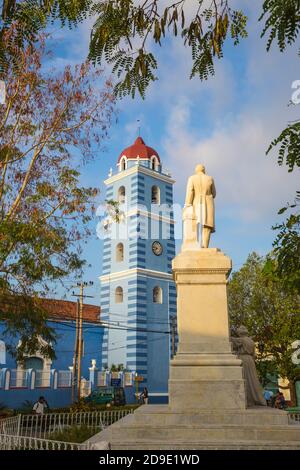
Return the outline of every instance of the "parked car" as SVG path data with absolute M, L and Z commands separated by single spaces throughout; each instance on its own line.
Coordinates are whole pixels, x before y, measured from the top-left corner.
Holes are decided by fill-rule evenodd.
M 108 404 L 108 403 L 112 405 L 121 406 L 126 404 L 125 392 L 123 387 L 100 387 L 93 391 L 89 396 L 85 398 L 85 402 L 89 403 L 98 404 Z

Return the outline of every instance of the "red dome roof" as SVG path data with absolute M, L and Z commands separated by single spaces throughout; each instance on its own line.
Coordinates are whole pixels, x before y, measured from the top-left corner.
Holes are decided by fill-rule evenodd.
M 134 144 L 128 147 L 122 151 L 118 159 L 118 163 L 124 154 L 126 157 L 130 159 L 130 158 L 134 159 L 138 157 L 143 158 L 150 159 L 150 158 L 155 155 L 158 159 L 160 163 L 160 159 L 158 153 L 152 148 L 146 145 L 141 137 L 140 136 L 135 140 Z

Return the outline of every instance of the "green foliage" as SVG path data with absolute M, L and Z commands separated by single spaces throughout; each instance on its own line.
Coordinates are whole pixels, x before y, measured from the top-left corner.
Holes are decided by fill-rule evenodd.
M 101 431 L 101 427 L 90 427 L 86 425 L 81 425 L 75 426 L 75 425 L 66 428 L 61 431 L 48 434 L 47 438 L 51 440 L 76 443 L 81 443 L 85 441 L 91 437 L 95 434 Z
M 273 244 L 274 246 L 274 251 L 277 257 L 276 264 L 269 262 L 266 267 L 273 275 L 282 279 L 287 286 L 295 289 L 300 294 L 300 214 L 291 214 L 286 221 L 273 227 L 274 230 L 278 230 L 277 236 Z
M 5 0 L 2 5 L 2 22 L 0 22 L 0 76 L 6 74 L 9 66 L 12 66 L 16 72 L 21 65 L 18 50 L 20 48 L 25 48 L 28 44 L 32 44 L 37 40 L 39 35 L 45 28 L 48 21 L 60 21 L 63 27 L 67 22 L 69 27 L 75 26 L 86 18 L 90 12 L 91 0 L 24 0 L 18 1 Z M 3 38 L 5 33 L 12 25 L 16 31 L 16 35 L 12 37 L 9 44 L 4 44 Z
M 5 403 L 0 402 L 0 418 L 6 418 L 12 416 L 13 416 L 14 412 L 13 410 L 8 408 L 5 404 Z
M 72 404 L 68 409 L 64 408 L 60 411 L 60 409 L 55 410 L 53 409 L 50 411 L 55 412 L 66 412 L 70 411 L 72 413 L 82 412 L 89 411 L 108 411 L 107 404 L 96 404 L 92 402 L 86 402 L 84 398 L 81 398 L 80 400 Z M 141 405 L 132 404 L 117 406 L 110 404 L 109 411 L 116 410 L 128 410 L 139 407 Z
M 117 364 L 119 365 L 112 364 L 110 368 L 110 372 L 117 372 L 124 371 L 124 365 L 122 364 Z
M 300 28 L 300 4 L 299 0 L 265 0 L 263 4 L 263 11 L 259 19 L 260 21 L 265 19 L 265 24 L 261 36 L 265 36 L 267 33 L 269 34 L 267 42 L 267 50 L 269 50 L 274 40 L 276 40 L 280 51 L 284 51 L 287 45 L 293 44 L 297 39 Z
M 190 77 L 198 77 L 203 80 L 214 74 L 215 59 L 222 59 L 225 40 L 230 36 L 236 46 L 246 35 L 247 18 L 242 11 L 231 8 L 229 0 L 213 1 L 208 4 L 202 0 L 185 1 L 167 2 L 163 5 L 157 0 L 146 0 L 142 3 L 131 0 L 27 0 L 10 2 L 5 0 L 2 7 L 2 28 L 0 32 L 0 75 L 5 73 L 10 62 L 16 69 L 20 63 L 15 46 L 22 47 L 35 41 L 38 35 L 46 26 L 48 22 L 59 21 L 62 25 L 75 26 L 89 16 L 96 19 L 91 32 L 89 57 L 95 65 L 105 62 L 112 64 L 114 74 L 120 79 L 115 88 L 116 96 L 123 97 L 130 94 L 134 98 L 137 92 L 143 97 L 150 84 L 157 79 L 156 73 L 158 66 L 155 54 L 146 49 L 151 42 L 162 46 L 169 36 L 181 36 L 182 40 L 190 49 L 193 62 Z M 289 45 L 296 41 L 300 25 L 300 0 L 264 0 L 262 8 L 262 13 L 259 19 L 265 21 L 261 36 L 268 35 L 267 51 L 276 39 L 281 52 Z M 7 48 L 2 41 L 3 34 L 12 23 L 16 29 L 17 35 Z
M 54 331 L 46 323 L 48 316 L 41 298 L 51 296 L 49 284 L 63 283 L 64 277 L 80 275 L 84 262 L 80 243 L 91 234 L 90 222 L 94 214 L 94 202 L 99 190 L 95 188 L 80 186 L 81 167 L 92 159 L 91 147 L 101 149 L 102 143 L 106 137 L 114 102 L 110 81 L 105 82 L 101 89 L 92 85 L 102 77 L 102 71 L 96 71 L 87 63 L 67 67 L 60 72 L 45 72 L 42 65 L 45 54 L 45 36 L 41 36 L 38 43 L 16 50 L 21 62 L 17 72 L 11 63 L 7 71 L 7 92 L 6 103 L 1 107 L 0 128 L 0 320 L 5 321 L 7 341 L 14 345 L 13 337 L 22 340 L 16 351 L 9 344 L 9 350 L 20 361 L 25 354 L 32 354 L 39 350 L 44 357 L 53 357 L 53 348 L 55 341 Z M 4 35 L 5 45 L 15 41 L 18 33 L 13 25 Z
M 70 409 L 69 409 L 71 413 L 74 413 L 87 411 L 91 411 L 91 409 L 88 403 L 85 402 L 84 398 L 81 398 L 81 399 L 71 405 Z
M 41 304 L 41 300 L 35 295 L 13 295 L 13 289 L 10 289 L 9 285 L 6 281 L 4 288 L 2 283 L 0 294 L 0 320 L 4 321 L 5 327 L 3 334 L 7 340 L 7 351 L 21 363 L 26 355 L 34 355 L 37 350 L 45 357 L 55 358 L 54 348 L 56 341 L 55 331 L 46 323 L 48 316 Z M 15 348 L 13 339 L 20 339 L 19 347 Z M 0 278 L 3 281 L 3 277 Z
M 184 0 L 161 7 L 159 0 L 147 0 L 142 4 L 138 4 L 132 0 L 108 0 L 104 2 L 94 2 L 91 11 L 97 17 L 92 30 L 89 57 L 95 65 L 105 61 L 113 65 L 113 73 L 120 79 L 115 88 L 116 95 L 120 97 L 130 95 L 134 98 L 137 91 L 144 98 L 147 87 L 157 79 L 156 72 L 158 65 L 155 57 L 152 52 L 147 51 L 147 44 L 152 40 L 155 44 L 162 45 L 168 34 L 175 37 L 180 36 L 185 44 L 190 48 L 193 61 L 190 77 L 199 76 L 202 81 L 214 74 L 214 58 L 222 58 L 222 50 L 229 31 L 235 45 L 240 39 L 247 36 L 246 27 L 247 19 L 241 11 L 234 11 L 229 6 L 228 1 L 214 2 L 206 9 L 203 0 L 194 0 L 195 14 L 191 20 L 187 20 L 186 5 Z
M 292 363 L 291 357 L 293 352 L 292 343 L 300 338 L 300 298 L 298 293 L 293 289 L 287 287 L 285 282 L 281 278 L 272 276 L 264 267 L 270 258 L 273 263 L 277 263 L 273 255 L 266 258 L 259 257 L 255 252 L 248 257 L 246 262 L 238 272 L 233 273 L 228 288 L 228 302 L 231 327 L 233 331 L 242 324 L 246 326 L 254 340 L 259 344 L 263 345 L 262 351 L 257 353 L 258 364 L 267 360 L 272 362 L 269 366 L 272 370 L 276 369 L 279 375 L 292 381 L 299 376 L 300 368 Z M 264 366 L 260 365 L 261 372 Z
M 34 402 L 29 400 L 25 400 L 22 404 L 22 408 L 21 408 L 23 413 L 31 413 L 33 409 L 34 403 Z
M 282 214 L 288 209 L 292 210 L 286 221 L 273 227 L 273 229 L 278 231 L 277 236 L 273 244 L 277 260 L 275 264 L 270 261 L 265 268 L 275 277 L 283 279 L 286 285 L 295 289 L 300 293 L 300 218 L 299 211 L 293 210 L 299 206 L 300 196 L 300 191 L 297 191 L 294 203 L 280 209 L 278 213 Z M 265 36 L 269 32 L 267 46 L 268 51 L 275 39 L 281 52 L 289 45 L 293 44 L 298 37 L 300 29 L 300 0 L 266 0 L 263 4 L 263 12 L 259 20 L 266 18 L 265 25 L 261 36 Z M 288 171 L 291 172 L 300 167 L 300 120 L 297 121 L 287 126 L 280 134 L 277 138 L 272 141 L 266 153 L 269 154 L 275 147 L 279 146 L 278 157 L 278 163 L 281 167 L 284 163 L 288 168 Z
M 276 361 L 270 359 L 268 360 L 263 360 L 257 361 L 256 366 L 260 382 L 263 388 L 267 387 L 266 386 L 274 388 L 278 388 L 278 380 L 274 381 L 269 380 L 272 377 L 278 377 L 276 362 Z
M 294 203 L 281 208 L 277 213 L 282 214 L 289 210 L 290 214 L 286 221 L 273 227 L 273 230 L 279 231 L 273 244 L 277 259 L 276 267 L 273 266 L 273 274 L 283 278 L 285 282 L 296 289 L 300 292 L 300 216 L 298 208 L 300 201 L 300 191 L 297 191 Z M 270 145 L 267 151 L 267 154 L 274 148 L 279 145 L 278 164 L 281 165 L 286 164 L 290 173 L 300 167 L 300 121 L 295 122 L 284 129 L 281 133 Z
M 291 124 L 285 129 L 281 133 L 277 138 L 273 140 L 268 149 L 267 154 L 276 146 L 280 144 L 279 152 L 278 157 L 278 164 L 281 166 L 284 162 L 288 167 L 288 171 L 291 172 L 293 171 L 295 167 L 300 167 L 300 120 L 295 123 Z

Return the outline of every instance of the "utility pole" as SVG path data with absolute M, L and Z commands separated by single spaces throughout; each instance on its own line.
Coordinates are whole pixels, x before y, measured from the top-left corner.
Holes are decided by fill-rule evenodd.
M 74 358 L 76 358 L 74 362 L 73 375 L 73 379 L 75 382 L 75 375 L 77 370 L 77 398 L 79 402 L 81 395 L 81 365 L 83 346 L 83 335 L 82 331 L 83 315 L 83 299 L 89 297 L 87 298 L 92 298 L 94 296 L 84 295 L 84 288 L 93 285 L 93 281 L 87 282 L 80 281 L 82 282 L 77 283 L 77 287 L 79 287 L 79 295 L 74 294 L 74 291 L 72 295 L 78 297 L 77 304 L 76 332 L 75 349 L 74 354 Z
M 77 388 L 78 396 L 78 401 L 80 400 L 81 396 L 81 370 L 82 348 L 82 328 L 83 306 L 83 293 L 84 289 L 82 281 L 80 284 L 79 305 L 79 320 L 78 341 L 78 361 L 77 374 L 77 378 L 78 390 Z
M 78 343 L 79 323 L 79 299 L 77 299 L 76 320 L 76 328 L 75 339 L 74 352 L 73 363 L 72 384 L 72 404 L 74 401 L 76 390 L 76 381 L 77 369 L 78 349 Z

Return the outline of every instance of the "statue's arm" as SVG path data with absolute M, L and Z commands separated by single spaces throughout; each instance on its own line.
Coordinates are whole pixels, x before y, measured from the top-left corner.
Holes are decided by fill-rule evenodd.
M 230 337 L 230 340 L 232 343 L 234 351 L 238 351 L 241 345 L 241 342 L 240 338 L 236 337 Z
M 189 206 L 193 204 L 194 196 L 194 185 L 192 179 L 193 178 L 189 178 L 188 180 L 186 193 L 185 206 Z
M 239 338 L 235 337 L 232 337 L 231 335 L 230 340 L 233 344 L 238 345 L 240 344 L 240 342 Z

